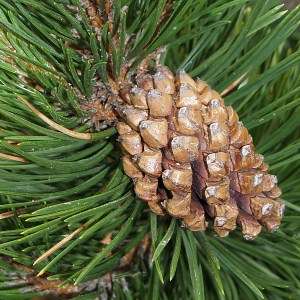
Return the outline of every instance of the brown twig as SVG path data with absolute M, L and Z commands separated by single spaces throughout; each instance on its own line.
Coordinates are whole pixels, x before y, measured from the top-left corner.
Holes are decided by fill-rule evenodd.
M 106 235 L 100 242 L 105 245 L 109 245 L 111 241 L 111 236 L 112 238 L 113 231 L 111 231 L 106 234 Z
M 24 158 L 16 156 L 8 155 L 9 154 L 0 153 L 0 157 L 6 159 L 14 161 L 22 162 L 25 163 L 29 161 Z
M 3 219 L 14 217 L 14 216 L 22 214 L 27 211 L 23 208 L 21 209 L 19 209 L 14 212 L 12 212 L 12 211 L 0 214 L 0 220 Z
M 249 70 L 246 72 L 240 77 L 236 80 L 230 85 L 222 92 L 221 93 L 220 95 L 223 96 L 227 95 L 227 94 L 235 88 L 244 78 L 247 74 L 248 74 Z
M 50 126 L 57 130 L 58 131 L 63 133 L 66 135 L 79 139 L 88 140 L 92 140 L 92 135 L 89 133 L 81 133 L 67 129 L 58 124 L 51 120 L 34 107 L 26 100 L 23 97 L 19 96 L 18 97 L 32 112 Z
M 160 25 L 163 23 L 164 23 L 165 19 L 167 18 L 170 11 L 170 8 L 174 1 L 175 0 L 168 0 L 161 15 L 157 24 L 157 30 L 158 30 Z
M 62 240 L 56 244 L 42 255 L 37 259 L 36 258 L 35 262 L 32 264 L 35 265 L 41 262 L 52 254 L 57 250 L 61 248 L 61 247 L 72 239 L 72 238 L 85 229 L 85 227 L 83 226 L 81 226 L 66 237 Z M 36 276 L 40 276 L 45 273 L 42 271 Z
M 62 280 L 49 280 L 43 277 L 36 277 L 36 271 L 31 268 L 21 264 L 13 262 L 12 260 L 5 257 L 0 258 L 4 260 L 18 270 L 22 270 L 23 273 L 18 274 L 14 274 L 13 276 L 17 282 L 23 285 L 28 283 L 28 286 L 22 288 L 23 293 L 30 292 L 38 292 L 43 295 L 48 296 L 55 297 L 55 299 L 60 299 L 61 297 L 65 297 L 69 298 L 78 295 L 86 288 L 87 284 L 83 284 L 81 285 L 75 286 L 71 284 L 67 284 L 61 287 L 58 286 L 62 283 Z M 24 270 L 26 272 L 24 275 Z
M 37 276 L 37 272 L 33 268 L 17 263 L 13 262 L 13 260 L 7 257 L 0 257 L 4 261 L 19 270 L 26 271 L 19 274 L 14 273 L 14 280 L 23 285 L 28 284 L 22 288 L 23 293 L 34 292 L 39 292 L 41 295 L 49 297 L 49 299 L 68 298 L 81 294 L 83 290 L 95 291 L 99 289 L 99 287 L 106 287 L 107 292 L 111 293 L 115 275 L 116 275 L 127 270 L 137 257 L 144 257 L 150 254 L 149 249 L 151 248 L 149 235 L 147 233 L 142 241 L 128 253 L 121 258 L 119 265 L 115 270 L 97 279 L 74 286 L 73 284 L 66 284 L 61 286 L 63 280 L 48 280 L 46 276 L 42 276 L 40 272 Z M 48 273 L 47 276 L 52 275 Z

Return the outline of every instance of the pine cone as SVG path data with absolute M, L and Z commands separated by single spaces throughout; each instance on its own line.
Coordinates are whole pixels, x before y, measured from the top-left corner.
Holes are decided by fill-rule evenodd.
M 268 165 L 263 162 L 263 156 L 255 153 L 251 137 L 232 107 L 226 107 L 220 95 L 200 79 L 194 80 L 182 70 L 174 77 L 170 70 L 163 66 L 158 66 L 154 75 L 140 74 L 135 77 L 134 82 L 120 91 L 120 98 L 114 104 L 115 109 L 120 118 L 117 128 L 124 155 L 123 164 L 125 173 L 133 179 L 136 195 L 141 199 L 148 202 L 151 211 L 158 215 L 168 215 L 183 219 L 183 225 L 194 231 L 203 230 L 207 227 L 206 215 L 213 218 L 215 233 L 221 237 L 228 236 L 229 232 L 236 228 L 236 222 L 240 225 L 245 239 L 254 239 L 260 232 L 263 224 L 270 233 L 279 227 L 285 206 L 277 199 L 281 193 L 275 176 L 267 174 Z

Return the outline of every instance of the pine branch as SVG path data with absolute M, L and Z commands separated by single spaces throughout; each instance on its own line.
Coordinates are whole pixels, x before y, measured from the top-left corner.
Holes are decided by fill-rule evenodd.
M 47 287 L 59 284 L 65 286 L 51 289 L 52 296 L 69 289 L 89 299 L 102 295 L 117 299 L 129 298 L 168 299 L 237 299 L 243 294 L 245 299 L 276 298 L 300 297 L 300 280 L 297 265 L 299 261 L 299 160 L 300 138 L 297 128 L 299 124 L 299 43 L 295 37 L 300 18 L 299 7 L 289 12 L 276 1 L 249 1 L 245 0 L 219 1 L 66 1 L 0 0 L 0 112 L 1 116 L 0 171 L 0 259 L 0 297 L 29 299 L 41 293 L 45 284 L 31 274 L 47 274 Z M 115 139 L 116 129 L 110 127 L 116 120 L 110 102 L 120 88 L 124 88 L 131 75 L 152 68 L 157 62 L 168 65 L 173 71 L 183 68 L 194 76 L 199 76 L 220 92 L 227 90 L 225 101 L 237 110 L 272 169 L 278 177 L 287 209 L 280 232 L 270 236 L 264 233 L 257 240 L 249 242 L 241 241 L 241 233 L 235 232 L 227 239 L 217 239 L 212 232 L 192 234 L 168 218 L 149 217 L 149 210 L 134 197 L 131 183 L 118 163 L 121 155 Z M 19 265 L 25 266 L 28 280 L 19 281 Z M 94 279 L 99 284 L 90 289 L 86 288 Z M 118 269 L 121 263 L 129 259 L 129 263 Z M 33 279 L 36 290 L 30 289 Z M 81 140 L 81 136 L 88 136 L 89 140 Z M 152 240 L 149 247 L 149 230 Z

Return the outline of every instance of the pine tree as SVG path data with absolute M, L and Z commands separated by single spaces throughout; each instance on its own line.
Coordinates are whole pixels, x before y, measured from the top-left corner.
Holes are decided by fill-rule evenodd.
M 0 299 L 35 299 L 42 296 L 51 299 L 260 299 L 296 299 L 300 298 L 299 251 L 299 195 L 299 158 L 300 140 L 299 123 L 300 61 L 299 38 L 300 6 L 288 12 L 278 1 L 266 0 L 195 1 L 191 0 L 119 0 L 111 1 L 71 0 L 43 1 L 21 0 L 0 0 L 0 134 Z M 158 73 L 178 91 L 178 81 L 194 85 L 196 76 L 205 81 L 206 88 L 212 87 L 223 110 L 221 94 L 227 106 L 231 105 L 251 134 L 257 151 L 263 155 L 271 173 L 277 176 L 282 195 L 276 201 L 287 207 L 280 228 L 276 230 L 281 219 L 281 205 L 276 211 L 280 216 L 270 215 L 270 222 L 256 212 L 252 218 L 245 207 L 239 207 L 240 214 L 233 219 L 232 230 L 239 224 L 243 228 L 232 231 L 214 228 L 213 212 L 197 223 L 189 202 L 188 211 L 168 206 L 168 202 L 141 201 L 153 180 L 138 182 L 141 171 L 148 173 L 142 159 L 159 159 L 162 144 L 159 136 L 143 158 L 140 151 L 124 157 L 123 152 L 131 154 L 122 134 L 132 130 L 140 120 L 142 111 L 147 112 L 142 96 L 147 92 L 148 79 L 154 79 Z M 165 189 L 159 190 L 159 197 L 182 197 L 191 193 L 180 194 L 187 186 L 174 183 L 168 172 L 161 177 L 161 169 L 153 172 Z M 158 93 L 151 98 L 158 101 L 149 112 L 153 117 L 158 103 L 171 103 L 170 97 L 162 98 L 158 87 Z M 128 103 L 132 98 L 141 109 L 128 118 Z M 248 233 L 244 224 L 253 225 L 259 226 L 257 233 Z M 164 117 L 177 116 L 167 109 Z M 261 228 L 263 223 L 272 234 Z M 182 169 L 187 169 L 183 158 Z

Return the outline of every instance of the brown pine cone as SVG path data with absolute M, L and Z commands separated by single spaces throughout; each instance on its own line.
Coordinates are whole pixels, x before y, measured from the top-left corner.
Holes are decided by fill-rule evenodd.
M 120 118 L 117 128 L 124 155 L 123 164 L 125 173 L 133 179 L 136 194 L 141 200 L 148 201 L 151 211 L 158 215 L 168 214 L 174 217 L 183 219 L 183 225 L 193 231 L 204 230 L 207 226 L 205 216 L 210 216 L 213 220 L 215 233 L 221 237 L 228 236 L 229 232 L 236 228 L 236 224 L 240 225 L 245 239 L 254 239 L 260 232 L 263 224 L 270 233 L 279 227 L 285 206 L 277 199 L 281 193 L 275 176 L 267 174 L 268 165 L 263 162 L 263 157 L 255 152 L 251 137 L 232 107 L 225 107 L 222 97 L 205 82 L 198 79 L 194 80 L 182 70 L 175 77 L 169 69 L 163 66 L 158 66 L 154 75 L 140 74 L 135 77 L 134 84 L 127 86 L 120 91 L 120 98 L 115 104 L 115 109 Z

